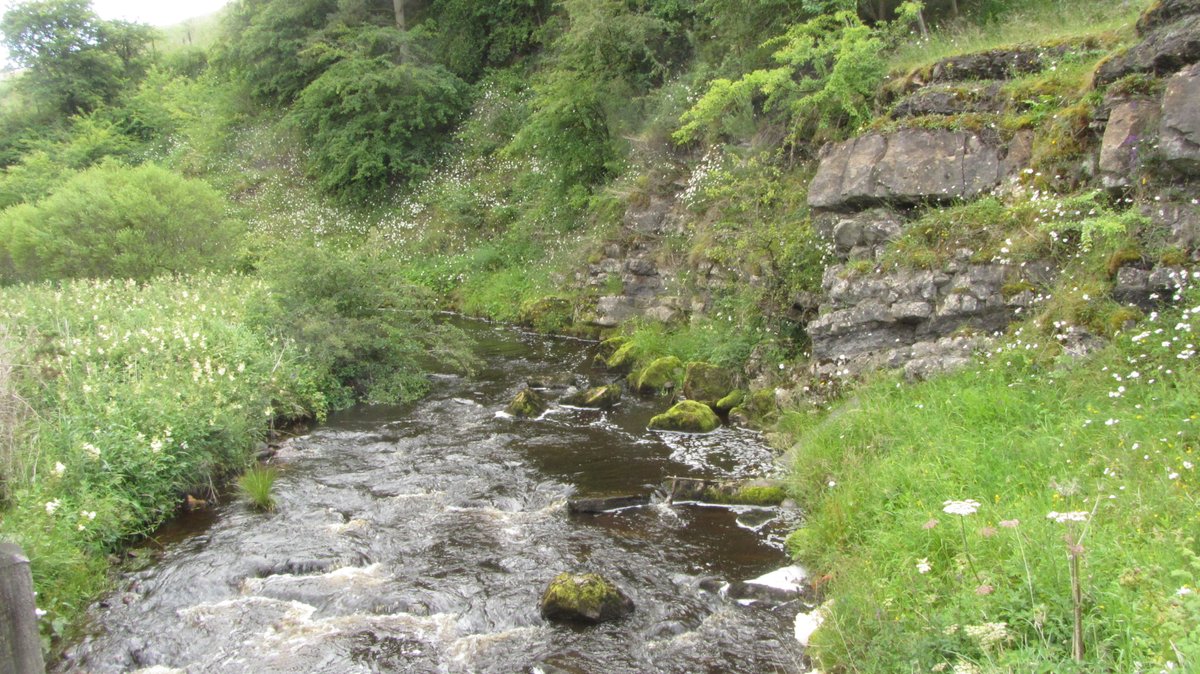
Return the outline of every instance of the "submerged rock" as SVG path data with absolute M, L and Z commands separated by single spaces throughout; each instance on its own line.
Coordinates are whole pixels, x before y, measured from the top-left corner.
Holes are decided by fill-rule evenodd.
M 543 397 L 531 388 L 523 388 L 516 396 L 507 408 L 507 412 L 512 415 L 518 417 L 536 417 L 543 413 L 547 408 L 547 404 Z
M 593 388 L 570 395 L 563 399 L 563 403 L 571 406 L 598 409 L 610 409 L 620 401 L 622 393 L 620 384 L 611 384 L 604 386 Z
M 646 495 L 628 495 L 622 496 L 576 498 L 568 500 L 568 512 L 575 514 L 591 514 L 607 512 L 617 509 L 644 506 L 650 504 L 650 497 Z
M 670 431 L 692 433 L 708 433 L 717 429 L 721 423 L 715 412 L 705 404 L 690 400 L 680 402 L 666 412 L 652 418 L 649 424 L 650 430 Z
M 597 623 L 619 619 L 631 614 L 635 609 L 633 601 L 615 585 L 602 576 L 594 573 L 584 574 L 560 573 L 549 585 L 542 596 L 540 608 L 542 617 L 548 620 Z
M 682 361 L 673 355 L 656 359 L 635 376 L 634 388 L 640 393 L 647 394 L 658 393 L 673 387 L 682 374 L 684 369 Z

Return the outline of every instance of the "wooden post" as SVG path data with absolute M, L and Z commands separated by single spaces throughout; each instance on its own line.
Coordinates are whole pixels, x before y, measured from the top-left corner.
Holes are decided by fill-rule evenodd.
M 0 543 L 0 674 L 43 674 L 45 670 L 37 624 L 36 608 L 29 560 L 17 545 L 9 543 Z

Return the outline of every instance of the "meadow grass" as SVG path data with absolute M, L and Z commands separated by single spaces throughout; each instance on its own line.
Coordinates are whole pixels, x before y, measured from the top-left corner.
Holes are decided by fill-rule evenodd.
M 248 464 L 253 447 L 276 418 L 321 415 L 326 408 L 320 373 L 312 371 L 295 345 L 275 336 L 270 328 L 246 320 L 268 293 L 265 282 L 242 276 L 201 275 L 176 279 L 164 278 L 142 284 L 120 281 L 84 281 L 0 289 L 0 351 L 8 381 L 0 383 L 6 419 L 18 421 L 16 429 L 5 429 L 3 475 L 7 498 L 0 510 L 0 536 L 20 543 L 30 557 L 46 636 L 60 634 L 106 582 L 107 556 L 129 540 L 148 533 L 177 510 L 184 493 L 205 493 L 222 474 Z
M 1190 290 L 1179 297 L 1179 308 L 1156 313 L 1136 329 L 1118 335 L 1108 349 L 1080 361 L 1062 355 L 1054 340 L 1027 336 L 1037 331 L 1019 329 L 969 371 L 910 385 L 891 375 L 880 375 L 852 389 L 831 411 L 816 407 L 788 412 L 779 425 L 790 445 L 791 487 L 808 514 L 806 523 L 790 540 L 792 551 L 815 572 L 834 601 L 829 621 L 816 635 L 811 653 L 829 671 L 866 672 L 931 671 L 1037 672 L 1154 671 L 1174 666 L 1190 672 L 1200 665 L 1200 604 L 1194 591 L 1200 584 L 1197 449 L 1200 444 L 1200 391 L 1193 324 L 1200 316 L 1200 291 Z M 1072 661 L 1071 553 L 1077 555 L 1081 570 L 1084 662 Z M 961 502 L 979 503 L 965 515 Z
M 1058 0 L 1054 2 L 1029 3 L 1024 7 L 1005 14 L 992 22 L 951 21 L 930 32 L 927 39 L 915 39 L 904 42 L 888 57 L 892 73 L 906 74 L 914 69 L 951 56 L 1017 45 L 1033 45 L 1107 34 L 1118 40 L 1132 36 L 1132 27 L 1140 13 L 1150 3 L 1125 0 Z

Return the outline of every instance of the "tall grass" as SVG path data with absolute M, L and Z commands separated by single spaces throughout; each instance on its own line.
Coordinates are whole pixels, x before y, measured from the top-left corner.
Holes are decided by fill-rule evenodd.
M 30 557 L 47 635 L 60 634 L 93 594 L 104 587 L 108 555 L 132 537 L 147 533 L 176 511 L 184 492 L 205 489 L 214 476 L 246 463 L 251 449 L 274 417 L 323 413 L 322 373 L 310 367 L 298 347 L 245 320 L 268 292 L 264 282 L 244 277 L 200 276 L 149 282 L 91 281 L 0 289 L 0 375 L 0 407 L 4 429 L 1 438 L 9 503 L 0 513 L 0 537 L 18 541 Z
M 950 56 L 1021 44 L 1037 44 L 1110 33 L 1115 40 L 1131 37 L 1133 24 L 1148 2 L 1124 0 L 1058 0 L 1053 2 L 1024 3 L 1023 7 L 1003 14 L 993 21 L 978 23 L 965 20 L 951 21 L 931 32 L 927 39 L 913 39 L 901 45 L 889 58 L 892 71 L 905 73 L 915 68 Z
M 828 593 L 835 599 L 830 620 L 814 640 L 813 653 L 827 671 L 896 672 L 978 667 L 977 671 L 1129 672 L 1200 668 L 1200 605 L 1194 592 L 1200 585 L 1197 450 L 1200 446 L 1200 381 L 1193 324 L 1200 318 L 1200 290 L 1182 294 L 1180 305 L 1119 336 L 1108 349 L 1082 362 L 1059 356 L 1055 342 L 1019 332 L 970 371 L 909 386 L 887 375 L 859 386 L 835 412 L 793 411 L 780 424 L 792 439 L 792 487 L 809 514 L 806 525 L 791 537 L 792 550 L 818 574 L 829 574 Z M 1072 661 L 1074 563 L 1079 564 L 1083 663 Z M 974 514 L 958 515 L 943 510 L 945 501 L 978 500 Z
M 273 493 L 274 484 L 278 475 L 277 471 L 269 466 L 254 466 L 241 475 L 238 480 L 239 491 L 249 504 L 260 510 L 271 511 L 275 509 L 276 503 Z

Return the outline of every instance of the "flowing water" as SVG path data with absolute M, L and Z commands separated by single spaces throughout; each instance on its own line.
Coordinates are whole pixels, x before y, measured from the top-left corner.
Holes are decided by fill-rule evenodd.
M 793 618 L 804 608 L 798 601 L 746 602 L 722 592 L 723 581 L 749 580 L 788 564 L 781 538 L 795 522 L 790 510 L 660 504 L 595 515 L 569 515 L 564 502 L 573 495 L 646 494 L 670 476 L 735 477 L 770 472 L 774 457 L 754 433 L 726 429 L 708 436 L 663 435 L 645 431 L 646 421 L 666 403 L 627 396 L 615 410 L 604 412 L 555 406 L 538 420 L 513 420 L 499 411 L 527 381 L 543 385 L 552 400 L 573 386 L 603 383 L 612 375 L 590 368 L 595 346 L 583 342 L 550 339 L 483 324 L 467 324 L 484 366 L 472 377 L 436 375 L 432 395 L 412 406 L 363 408 L 335 416 L 311 433 L 285 442 L 277 455 L 276 512 L 259 514 L 233 499 L 170 524 L 141 552 L 152 564 L 123 574 L 117 590 L 94 608 L 92 634 L 68 650 L 60 671 L 117 672 L 174 668 L 188 672 L 589 672 L 800 672 L 802 653 L 793 635 Z M 636 603 L 636 613 L 621 621 L 586 627 L 545 623 L 538 613 L 539 597 L 549 581 L 561 571 L 602 573 L 622 587 Z

